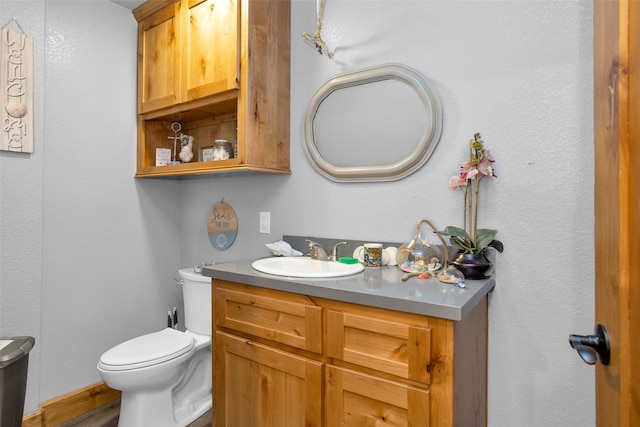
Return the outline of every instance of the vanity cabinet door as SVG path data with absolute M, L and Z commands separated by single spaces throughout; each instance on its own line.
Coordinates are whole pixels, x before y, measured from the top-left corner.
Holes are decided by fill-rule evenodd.
M 238 79 L 237 75 L 239 67 L 238 44 L 238 6 L 236 0 L 183 0 L 184 15 L 183 28 L 183 60 L 182 101 L 189 101 L 201 98 L 228 90 L 238 88 Z
M 313 304 L 306 297 L 299 295 L 267 290 L 258 291 L 255 289 L 251 292 L 225 285 L 225 287 L 218 287 L 215 291 L 215 304 L 214 308 L 215 320 L 217 326 L 251 335 L 319 354 L 322 354 L 322 308 Z
M 179 42 L 179 36 L 181 31 L 180 2 L 173 2 L 168 4 L 159 10 L 140 21 L 138 28 L 138 113 L 140 114 L 176 104 L 179 100 L 180 94 L 180 79 L 181 49 Z
M 378 317 L 333 310 L 327 310 L 327 355 L 340 360 L 393 375 L 402 378 L 425 384 L 431 384 L 431 328 L 427 326 L 411 324 L 400 317 L 396 318 L 391 317 L 383 319 Z
M 327 426 L 336 426 L 355 427 L 380 425 L 426 427 L 430 426 L 430 394 L 428 390 L 339 367 L 328 365 L 326 369 L 326 414 Z
M 260 427 L 264 426 L 291 427 L 322 427 L 322 391 L 323 363 L 276 349 L 229 334 L 218 331 L 215 338 L 215 379 L 214 418 L 216 427 Z

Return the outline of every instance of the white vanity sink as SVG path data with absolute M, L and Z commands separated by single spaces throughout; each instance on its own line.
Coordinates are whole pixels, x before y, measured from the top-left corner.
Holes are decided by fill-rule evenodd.
M 356 274 L 364 270 L 364 267 L 360 264 L 344 264 L 339 262 L 315 260 L 309 257 L 271 257 L 258 260 L 252 263 L 253 268 L 261 272 L 281 276 L 315 278 L 325 278 L 345 276 Z

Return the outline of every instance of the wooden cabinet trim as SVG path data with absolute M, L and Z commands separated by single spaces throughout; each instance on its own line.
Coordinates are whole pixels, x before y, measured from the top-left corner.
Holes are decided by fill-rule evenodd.
M 168 5 L 179 2 L 181 0 L 155 0 L 151 1 L 147 1 L 136 8 L 132 10 L 135 20 L 139 22 L 147 17 Z

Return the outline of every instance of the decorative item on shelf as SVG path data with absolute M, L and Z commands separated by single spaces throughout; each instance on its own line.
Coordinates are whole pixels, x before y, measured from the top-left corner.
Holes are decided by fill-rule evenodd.
M 178 164 L 182 163 L 178 160 L 176 158 L 177 141 L 182 139 L 182 133 L 178 134 L 180 132 L 181 128 L 181 124 L 178 122 L 174 122 L 171 127 L 173 135 L 172 136 L 168 136 L 168 140 L 169 139 L 173 140 L 173 152 L 172 159 L 170 163 L 170 164 L 175 165 L 173 164 Z
M 213 161 L 214 159 L 214 147 L 212 146 L 209 146 L 205 147 L 200 147 L 199 150 L 199 154 L 198 161 L 203 162 Z
M 495 239 L 498 230 L 477 228 L 479 189 L 480 181 L 486 178 L 495 178 L 496 176 L 493 166 L 494 160 L 490 152 L 486 149 L 479 133 L 476 133 L 469 143 L 469 159 L 460 165 L 460 174 L 449 179 L 449 189 L 454 190 L 460 189 L 464 190 L 464 229 L 453 226 L 447 226 L 443 231 L 437 231 L 438 235 L 448 236 L 452 246 L 458 249 L 458 253 L 448 260 L 452 264 L 462 271 L 466 279 L 482 279 L 487 277 L 491 272 L 493 266 L 491 262 L 486 256 L 486 251 L 491 247 L 502 253 L 504 248 L 502 243 Z
M 156 148 L 156 155 L 155 166 L 165 166 L 171 164 L 171 149 L 165 148 Z
M 228 140 L 224 139 L 217 139 L 214 146 L 213 151 L 213 160 L 226 160 L 230 158 L 231 152 L 231 145 Z
M 181 141 L 181 150 L 179 154 L 180 160 L 184 163 L 190 162 L 193 158 L 193 142 L 194 138 L 191 136 L 183 134 L 180 139 Z

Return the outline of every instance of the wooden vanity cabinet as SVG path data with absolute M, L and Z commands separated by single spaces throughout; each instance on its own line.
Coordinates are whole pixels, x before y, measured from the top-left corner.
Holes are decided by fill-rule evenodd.
M 276 173 L 290 173 L 289 159 L 290 75 L 290 0 L 149 0 L 132 11 L 138 22 L 138 124 L 137 177 L 174 177 L 215 172 L 248 171 Z M 179 160 L 180 143 L 174 150 L 172 125 L 175 121 L 181 125 L 180 133 L 193 136 L 193 159 L 187 163 L 156 166 L 156 148 L 171 148 L 173 158 Z M 230 159 L 212 161 L 201 156 L 203 150 L 212 150 L 216 138 L 231 141 L 232 147 Z
M 352 426 L 383 425 L 406 426 L 486 426 L 487 346 L 487 296 L 461 322 L 272 290 L 213 279 L 215 348 L 214 355 L 214 425 L 232 427 L 283 426 Z

